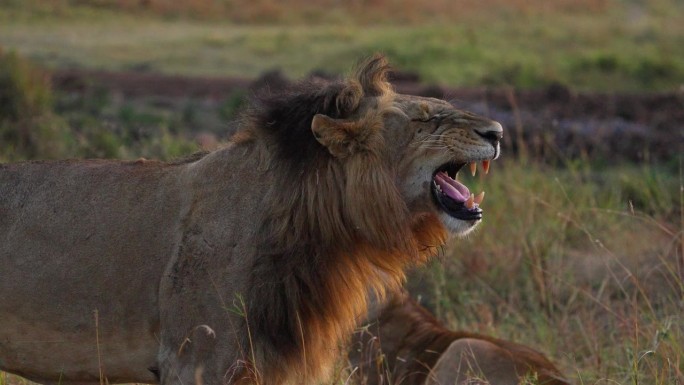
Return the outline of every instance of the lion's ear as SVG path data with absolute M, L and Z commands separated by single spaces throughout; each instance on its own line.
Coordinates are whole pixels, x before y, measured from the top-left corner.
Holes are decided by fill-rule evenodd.
M 363 131 L 362 124 L 359 122 L 347 121 L 334 119 L 322 114 L 316 114 L 313 118 L 311 127 L 313 134 L 317 141 L 327 148 L 332 155 L 338 158 L 344 158 L 354 153 L 362 143 Z

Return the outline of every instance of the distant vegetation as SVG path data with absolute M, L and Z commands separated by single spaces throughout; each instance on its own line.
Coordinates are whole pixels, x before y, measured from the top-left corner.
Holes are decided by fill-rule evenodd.
M 11 160 L 30 158 L 53 158 L 62 156 L 70 151 L 71 139 L 68 131 L 63 121 L 54 115 L 52 107 L 53 97 L 48 74 L 34 66 L 14 53 L 7 53 L 0 50 L 0 159 Z
M 85 94 L 63 94 L 53 92 L 48 73 L 13 52 L 0 51 L 0 161 L 15 161 L 33 159 L 55 159 L 71 157 L 104 158 L 148 157 L 166 159 L 180 156 L 197 150 L 197 146 L 178 132 L 185 116 L 182 111 L 174 115 L 139 112 L 134 106 L 120 105 L 117 111 L 111 111 L 112 106 L 107 90 L 96 89 Z
M 189 19 L 215 21 L 228 21 L 236 23 L 265 24 L 275 23 L 286 24 L 322 24 L 352 22 L 356 24 L 395 23 L 432 23 L 436 21 L 446 23 L 461 22 L 474 18 L 498 18 L 504 15 L 514 17 L 518 15 L 555 15 L 559 13 L 587 13 L 604 12 L 609 8 L 616 5 L 613 0 L 556 0 L 552 2 L 541 0 L 488 0 L 480 1 L 458 0 L 435 0 L 427 2 L 416 0 L 354 0 L 350 1 L 328 0 L 290 0 L 286 1 L 264 0 L 78 0 L 52 0 L 48 2 L 40 0 L 6 0 L 7 6 L 16 9 L 28 11 L 39 17 L 54 15 L 80 17 L 106 12 L 119 12 L 135 15 L 144 15 L 174 19 Z M 646 1 L 633 1 L 634 5 L 646 4 Z
M 10 0 L 0 11 L 0 45 L 17 50 L 44 65 L 56 68 L 79 67 L 221 76 L 226 75 L 254 77 L 269 69 L 282 68 L 289 77 L 299 77 L 315 69 L 338 73 L 346 71 L 355 58 L 377 51 L 385 52 L 400 69 L 417 72 L 428 82 L 468 86 L 488 85 L 495 86 L 509 85 L 528 88 L 558 82 L 579 90 L 642 91 L 672 91 L 684 84 L 684 26 L 684 3 L 676 0 L 630 1 L 607 0 L 515 1 L 382 0 L 341 2 L 332 0 L 279 2 L 270 0 L 251 1 L 93 0 L 68 1 Z

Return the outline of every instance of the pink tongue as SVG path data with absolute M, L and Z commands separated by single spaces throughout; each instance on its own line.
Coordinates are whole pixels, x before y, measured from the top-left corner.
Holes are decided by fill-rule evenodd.
M 464 185 L 448 176 L 446 173 L 441 172 L 436 174 L 434 178 L 435 182 L 439 185 L 443 192 L 452 199 L 458 202 L 462 203 L 466 201 L 471 195 L 469 189 Z

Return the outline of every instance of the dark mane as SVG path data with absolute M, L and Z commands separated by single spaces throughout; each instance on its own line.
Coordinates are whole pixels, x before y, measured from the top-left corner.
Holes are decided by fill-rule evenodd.
M 341 104 L 337 101 L 347 93 L 353 92 L 354 87 L 339 81 L 334 82 L 318 79 L 314 79 L 295 83 L 288 88 L 273 94 L 265 94 L 257 96 L 253 102 L 253 106 L 249 113 L 250 126 L 258 128 L 272 137 L 279 151 L 277 157 L 300 165 L 310 161 L 318 154 L 326 152 L 314 138 L 311 131 L 311 122 L 314 115 L 323 114 L 336 119 L 348 117 L 357 107 L 359 103 Z
M 388 64 L 382 56 L 376 56 L 363 64 L 348 80 L 332 82 L 318 80 L 301 82 L 282 92 L 258 98 L 248 116 L 247 127 L 233 142 L 258 140 L 267 154 L 266 167 L 270 187 L 262 193 L 267 199 L 259 231 L 258 256 L 252 267 L 251 290 L 246 297 L 249 327 L 254 336 L 254 372 L 274 383 L 288 378 L 309 379 L 320 378 L 335 358 L 339 344 L 351 333 L 356 321 L 366 311 L 368 290 L 382 294 L 387 288 L 395 288 L 403 281 L 405 269 L 434 251 L 424 245 L 441 245 L 445 238 L 445 230 L 438 219 L 429 216 L 412 218 L 396 184 L 395 171 L 387 155 L 387 147 L 394 144 L 383 142 L 384 114 L 391 110 L 395 95 L 387 80 Z M 314 117 L 325 115 L 340 135 L 353 135 L 359 145 L 341 158 L 312 129 Z
M 320 151 L 326 152 L 311 134 L 311 119 L 317 114 L 322 114 L 334 119 L 347 119 L 356 112 L 362 99 L 366 97 L 378 97 L 394 95 L 393 90 L 387 79 L 390 67 L 383 55 L 375 55 L 367 60 L 359 63 L 356 72 L 346 80 L 330 80 L 319 78 L 313 78 L 294 83 L 274 93 L 265 93 L 255 96 L 252 102 L 252 107 L 247 113 L 248 127 L 255 128 L 271 136 L 278 147 L 278 157 L 299 164 L 314 159 Z

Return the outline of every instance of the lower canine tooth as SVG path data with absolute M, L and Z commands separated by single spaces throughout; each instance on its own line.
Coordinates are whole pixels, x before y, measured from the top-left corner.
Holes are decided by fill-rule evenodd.
M 470 197 L 468 199 L 465 203 L 465 206 L 470 209 L 473 208 L 474 204 L 474 195 L 471 193 Z
M 474 197 L 474 202 L 479 205 L 481 204 L 484 198 L 485 192 L 483 191 L 478 194 L 478 195 Z

